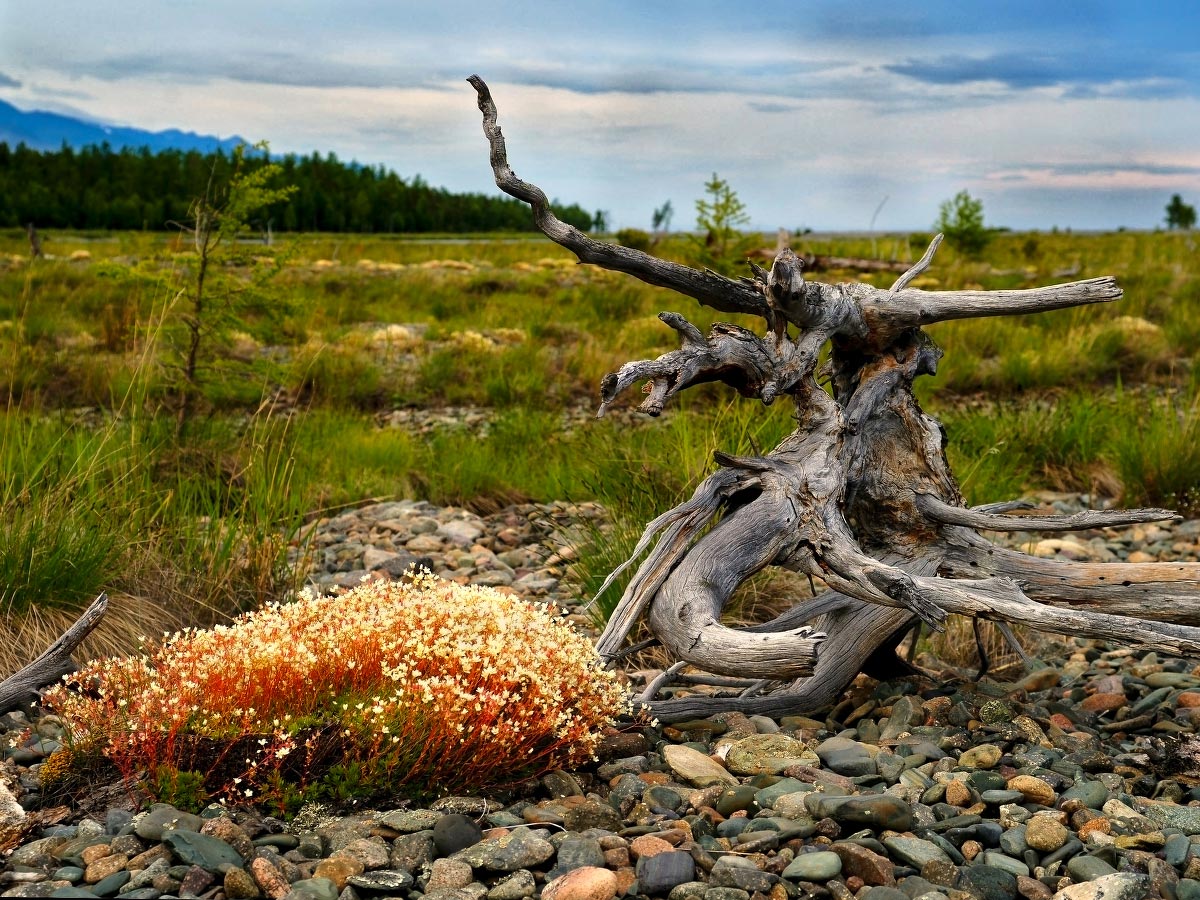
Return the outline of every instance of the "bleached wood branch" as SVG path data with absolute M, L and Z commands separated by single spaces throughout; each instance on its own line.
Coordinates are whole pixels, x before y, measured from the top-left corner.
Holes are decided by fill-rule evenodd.
M 483 116 L 483 129 L 489 143 L 491 165 L 497 186 L 503 191 L 531 205 L 537 227 L 549 238 L 574 253 L 583 262 L 632 275 L 647 283 L 677 291 L 719 311 L 765 316 L 767 307 L 762 294 L 752 286 L 709 271 L 701 271 L 657 258 L 643 252 L 593 239 L 556 217 L 544 192 L 535 185 L 518 178 L 508 162 L 505 140 L 498 124 L 497 110 L 486 83 L 476 74 L 467 79 L 476 90 L 479 108 Z
M 768 404 L 791 385 L 780 385 L 778 379 L 785 370 L 783 364 L 790 346 L 773 348 L 751 331 L 732 324 L 716 323 L 707 338 L 677 313 L 665 312 L 658 317 L 680 335 L 681 347 L 655 359 L 624 363 L 617 372 L 605 376 L 601 385 L 601 403 L 596 417 L 602 417 L 616 398 L 634 384 L 649 380 L 648 395 L 638 408 L 652 416 L 659 415 L 668 400 L 683 389 L 702 382 L 720 381 L 732 386 L 743 396 L 758 397 Z
M 1005 532 L 1022 531 L 1058 532 L 1122 526 L 1168 520 L 1180 520 L 1180 516 L 1172 510 L 1154 508 L 1121 510 L 1085 510 L 1069 515 L 1037 515 L 1015 516 L 984 512 L 948 504 L 931 494 L 916 494 L 916 506 L 933 521 L 976 529 Z
M 108 607 L 108 596 L 102 592 L 68 630 L 51 644 L 49 648 L 32 662 L 0 683 L 0 714 L 38 698 L 38 691 L 58 681 L 62 676 L 76 670 L 71 655 L 78 646 L 99 624 Z
M 897 279 L 889 289 L 889 293 L 896 293 L 906 288 L 911 282 L 928 269 L 936 252 L 943 240 L 943 233 L 938 233 L 933 238 L 921 259 Z
M 715 454 L 721 468 L 702 483 L 689 501 L 655 519 L 646 529 L 633 555 L 605 584 L 644 555 L 597 645 L 603 658 L 613 661 L 637 619 L 645 614 L 652 632 L 675 659 L 719 676 L 755 680 L 742 697 L 676 699 L 653 703 L 656 714 L 667 720 L 728 710 L 773 714 L 813 711 L 832 701 L 859 671 L 886 676 L 905 669 L 893 651 L 916 617 L 936 625 L 949 612 L 1186 655 L 1200 655 L 1200 564 L 1064 564 L 994 547 L 972 529 L 1065 531 L 1170 519 L 1169 510 L 1093 511 L 1067 516 L 1024 517 L 1005 515 L 1026 505 L 1016 501 L 967 509 L 946 458 L 946 432 L 922 410 L 913 393 L 914 378 L 935 374 L 941 352 L 921 326 L 960 318 L 1020 315 L 1117 300 L 1122 291 L 1111 276 L 1016 291 L 922 291 L 910 286 L 931 264 L 942 236 L 885 291 L 862 283 L 826 284 L 804 280 L 803 259 L 782 246 L 769 270 L 751 263 L 753 278 L 733 280 L 597 241 L 556 219 L 541 189 L 517 178 L 510 167 L 490 91 L 473 75 L 497 185 L 531 205 L 538 229 L 585 261 L 667 287 L 718 310 L 764 318 L 769 332 L 761 337 L 739 326 L 718 325 L 707 337 L 676 313 L 662 319 L 680 334 L 680 348 L 659 358 L 628 363 L 603 381 L 601 412 L 637 381 L 650 382 L 643 410 L 656 415 L 672 395 L 692 384 L 718 380 L 768 402 L 785 393 L 796 402 L 796 430 L 771 451 L 748 457 Z M 834 589 L 759 626 L 733 629 L 720 621 L 726 605 L 746 578 L 773 564 L 809 574 Z M 829 396 L 813 376 L 822 350 L 831 343 Z M 758 689 L 782 682 L 788 686 L 760 697 Z

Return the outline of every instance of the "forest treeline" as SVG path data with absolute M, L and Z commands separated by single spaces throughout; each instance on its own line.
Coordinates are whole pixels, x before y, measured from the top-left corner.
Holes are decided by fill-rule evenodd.
M 233 166 L 233 155 L 224 152 L 115 150 L 107 145 L 44 152 L 0 142 L 0 228 L 32 224 L 40 228 L 161 230 L 188 219 L 191 202 L 204 194 L 211 176 L 215 186 L 226 182 Z M 470 193 L 455 193 L 428 185 L 418 175 L 406 180 L 390 169 L 343 163 L 334 154 L 272 156 L 269 161 L 280 168 L 277 186 L 295 185 L 291 198 L 268 209 L 264 221 L 253 223 L 264 231 L 268 224 L 277 231 L 361 232 L 365 233 L 535 231 L 528 206 L 514 199 Z M 594 217 L 578 205 L 554 206 L 560 218 L 586 231 Z M 251 168 L 268 164 L 265 153 L 248 151 L 242 165 Z

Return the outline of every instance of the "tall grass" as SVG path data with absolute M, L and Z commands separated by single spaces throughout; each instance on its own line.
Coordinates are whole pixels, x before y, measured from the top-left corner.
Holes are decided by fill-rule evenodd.
M 1165 506 L 1193 516 L 1200 514 L 1200 398 L 1193 390 L 1189 396 L 1134 399 L 1126 408 L 1137 406 L 1137 427 L 1117 429 L 1112 442 L 1111 458 L 1125 488 L 1125 498 L 1132 502 Z
M 1167 506 L 1188 514 L 1200 513 L 1200 413 L 1195 386 L 1189 382 L 1186 389 L 1174 395 L 1118 387 L 1105 395 L 1076 390 L 1022 404 L 1007 402 L 974 409 L 950 409 L 942 415 L 949 437 L 948 455 L 970 503 L 981 503 L 1017 497 L 1031 489 L 1089 492 L 1102 497 L 1118 497 L 1127 504 Z
M 190 431 L 187 443 L 180 444 L 169 417 L 155 414 L 155 360 L 165 310 L 162 306 L 134 325 L 136 351 L 121 357 L 130 377 L 119 394 L 111 387 L 103 409 L 71 410 L 21 402 L 16 390 L 23 358 L 12 358 L 3 372 L 11 388 L 0 429 L 0 669 L 14 669 L 46 647 L 102 589 L 111 593 L 110 613 L 83 647 L 93 654 L 132 651 L 144 634 L 199 621 L 212 621 L 284 593 L 296 576 L 286 568 L 287 541 L 300 525 L 301 499 L 291 494 L 291 446 L 287 424 L 262 411 L 236 420 L 211 420 Z M 27 334 L 28 312 L 40 299 L 30 290 L 10 327 L 14 333 Z

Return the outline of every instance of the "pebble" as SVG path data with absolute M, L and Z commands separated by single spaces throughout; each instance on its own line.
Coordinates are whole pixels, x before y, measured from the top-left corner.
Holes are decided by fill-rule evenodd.
M 543 900 L 608 900 L 617 894 L 618 880 L 615 873 L 602 867 L 587 866 L 576 869 L 548 883 L 542 891 Z
M 801 853 L 783 869 L 782 877 L 801 881 L 824 882 L 839 875 L 842 870 L 842 860 L 835 852 L 824 850 L 818 850 L 813 852 Z
M 1070 831 L 1063 825 L 1048 816 L 1035 815 L 1025 824 L 1024 838 L 1027 845 L 1035 850 L 1044 853 L 1057 850 L 1065 845 L 1071 837 Z
M 547 861 L 555 855 L 556 848 L 548 839 L 548 833 L 521 828 L 499 837 L 486 839 L 456 853 L 453 858 L 461 859 L 475 868 L 506 872 L 522 868 L 531 868 Z
M 739 783 L 738 778 L 709 756 L 693 748 L 682 745 L 672 745 L 664 748 L 663 757 L 673 773 L 683 781 L 696 787 L 708 787 L 714 784 L 724 784 L 735 785 Z
M 483 832 L 474 820 L 462 814 L 450 813 L 439 817 L 435 823 L 432 832 L 432 842 L 442 856 L 448 856 L 479 843 L 483 838 Z
M 592 534 L 608 527 L 608 514 L 598 503 L 515 504 L 485 517 L 458 507 L 439 507 L 424 501 L 402 500 L 366 505 L 309 523 L 289 552 L 289 564 L 307 572 L 307 583 L 321 593 L 354 587 L 367 578 L 401 579 L 412 567 L 425 568 L 448 580 L 504 588 L 528 598 L 554 602 L 567 608 L 578 607 L 581 590 L 567 577 L 578 546 Z
M 1048 806 L 1054 802 L 1056 795 L 1052 787 L 1043 779 L 1030 775 L 1017 775 L 1010 779 L 1007 784 L 1008 790 L 1019 792 L 1025 801 Z
M 696 864 L 692 856 L 686 852 L 674 850 L 643 857 L 637 860 L 636 873 L 640 893 L 651 894 L 667 893 L 676 886 L 694 880 L 696 873 Z

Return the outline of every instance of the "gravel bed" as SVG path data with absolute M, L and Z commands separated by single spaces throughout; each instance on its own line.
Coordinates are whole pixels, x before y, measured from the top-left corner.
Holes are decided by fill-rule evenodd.
M 63 740 L 61 722 L 37 709 L 1 716 L 0 845 L 10 848 L 0 876 L 0 896 L 313 900 L 376 900 L 387 897 L 438 900 L 593 900 L 640 896 L 687 900 L 846 900 L 1026 900 L 1098 898 L 1200 899 L 1200 669 L 1195 662 L 1076 639 L 1011 681 L 956 682 L 859 678 L 836 706 L 807 717 L 746 717 L 737 714 L 611 733 L 597 762 L 574 772 L 554 772 L 505 796 L 444 798 L 421 808 L 403 802 L 348 813 L 310 806 L 289 823 L 249 810 L 212 807 L 197 816 L 162 804 L 133 813 L 125 796 L 98 797 L 87 811 L 44 809 L 38 769 Z M 321 588 L 357 583 L 363 577 L 397 577 L 415 560 L 450 578 L 491 584 L 531 597 L 573 603 L 567 568 L 577 542 L 606 518 L 596 504 L 524 505 L 488 516 L 411 501 L 372 504 L 312 524 L 303 563 Z M 1198 522 L 1180 522 L 1047 539 L 1011 534 L 1005 541 L 1042 555 L 1084 559 L 1197 559 Z M 1036 499 L 1058 512 L 1072 512 L 1089 501 L 1077 495 L 1042 495 Z

